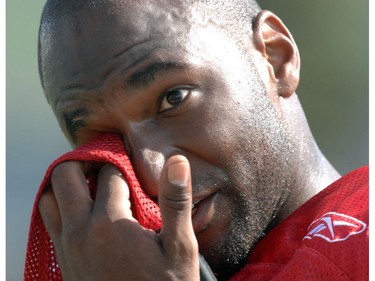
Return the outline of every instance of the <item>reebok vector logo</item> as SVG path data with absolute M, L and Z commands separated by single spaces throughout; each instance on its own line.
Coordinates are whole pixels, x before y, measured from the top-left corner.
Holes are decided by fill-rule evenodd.
M 336 242 L 343 241 L 349 238 L 350 236 L 362 233 L 366 228 L 366 224 L 359 220 L 350 216 L 333 212 L 328 212 L 320 218 L 316 220 L 309 226 L 307 235 L 302 239 L 311 239 L 314 237 L 318 237 L 322 238 L 331 243 Z

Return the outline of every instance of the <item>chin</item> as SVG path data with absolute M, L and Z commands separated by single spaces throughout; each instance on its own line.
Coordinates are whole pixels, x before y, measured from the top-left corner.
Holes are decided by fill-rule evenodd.
M 241 269 L 247 261 L 249 253 L 250 253 L 255 243 L 258 239 L 253 238 L 262 236 L 259 234 L 255 235 L 250 226 L 237 223 L 236 227 L 232 228 L 232 231 L 226 234 L 224 238 L 220 241 L 213 241 L 212 239 L 210 244 L 200 246 L 201 253 L 207 261 L 218 280 L 228 280 L 230 277 Z
M 208 252 L 204 252 L 202 253 L 218 280 L 227 280 L 244 266 L 247 260 L 248 254 L 250 250 L 248 249 L 233 248 L 231 247 L 221 245 L 217 247 L 219 248 L 209 250 Z

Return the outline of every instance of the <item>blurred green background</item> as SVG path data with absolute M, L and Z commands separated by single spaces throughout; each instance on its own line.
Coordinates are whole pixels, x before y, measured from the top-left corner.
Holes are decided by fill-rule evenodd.
M 343 174 L 368 162 L 368 0 L 317 0 L 313 1 L 293 0 L 262 0 L 262 7 L 278 14 L 291 31 L 299 47 L 302 60 L 301 82 L 297 92 L 306 112 L 312 130 L 322 151 L 339 171 Z M 22 280 L 23 267 L 28 228 L 33 201 L 40 182 L 49 163 L 70 148 L 59 129 L 52 113 L 44 99 L 37 72 L 37 31 L 44 0 L 23 1 L 19 0 L 7 0 L 6 34 L 7 60 L 7 106 L 7 129 L 6 133 L 7 151 L 6 159 L 7 171 L 7 231 L 7 280 L 12 281 Z

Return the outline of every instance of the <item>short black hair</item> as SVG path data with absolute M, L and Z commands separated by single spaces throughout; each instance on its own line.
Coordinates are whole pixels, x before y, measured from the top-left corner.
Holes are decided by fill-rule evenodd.
M 225 27 L 230 37 L 233 37 L 241 46 L 241 42 L 251 34 L 252 26 L 252 22 L 261 10 L 256 0 L 171 0 L 174 2 L 179 2 L 193 8 L 202 9 L 205 15 L 216 21 L 220 22 L 220 25 Z M 42 13 L 39 30 L 38 43 L 38 67 L 42 86 L 44 89 L 43 70 L 43 57 L 42 52 L 43 44 L 48 44 L 46 41 L 50 40 L 56 30 L 54 27 L 58 20 L 78 15 L 81 10 L 86 7 L 100 5 L 104 5 L 111 0 L 47 0 Z M 124 0 L 117 0 L 118 3 Z M 49 30 L 46 30 L 47 26 Z

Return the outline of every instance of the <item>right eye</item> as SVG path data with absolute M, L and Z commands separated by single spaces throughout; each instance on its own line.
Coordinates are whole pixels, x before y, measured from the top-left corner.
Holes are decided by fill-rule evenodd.
M 173 89 L 166 92 L 161 101 L 159 111 L 160 112 L 167 110 L 176 106 L 184 101 L 184 100 L 188 95 L 190 91 L 190 90 L 185 88 L 182 88 L 178 89 Z

